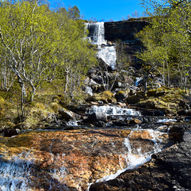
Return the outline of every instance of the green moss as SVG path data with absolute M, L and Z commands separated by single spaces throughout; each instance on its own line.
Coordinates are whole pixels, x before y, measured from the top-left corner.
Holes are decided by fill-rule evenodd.
M 113 93 L 110 91 L 105 91 L 103 92 L 98 94 L 94 94 L 93 98 L 92 96 L 92 101 L 103 101 L 105 103 L 116 103 L 116 100 Z
M 5 104 L 5 102 L 4 98 L 0 96 L 0 105 Z
M 107 98 L 111 98 L 115 95 L 110 91 L 104 91 L 102 94 L 102 96 Z
M 125 95 L 126 93 L 127 92 L 121 90 L 116 93 L 118 96 L 120 94 Z
M 52 102 L 50 105 L 51 109 L 56 113 L 58 112 L 61 107 L 57 102 Z
M 45 110 L 45 105 L 42 103 L 35 103 L 34 106 L 34 108 L 41 110 Z

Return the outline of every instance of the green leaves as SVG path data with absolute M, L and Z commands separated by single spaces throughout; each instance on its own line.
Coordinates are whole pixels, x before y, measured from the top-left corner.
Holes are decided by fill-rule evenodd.
M 175 73 L 177 78 L 179 78 L 179 85 L 185 85 L 189 76 L 191 65 L 191 37 L 190 33 L 191 23 L 191 3 L 187 1 L 171 0 L 167 0 L 162 3 L 158 4 L 155 0 L 153 5 L 154 9 L 154 16 L 152 19 L 151 25 L 147 27 L 142 31 L 138 34 L 138 38 L 140 38 L 145 46 L 145 50 L 137 56 L 145 62 L 151 65 L 155 65 L 155 72 L 161 74 L 160 68 L 162 68 L 162 74 L 164 81 L 164 83 L 168 81 L 168 84 L 172 83 L 174 75 Z
M 38 5 L 36 1 L 23 1 L 12 4 L 8 3 L 8 1 L 1 1 L 0 10 L 0 27 L 1 31 L 0 42 L 0 60 L 2 60 L 5 56 L 10 58 L 5 64 L 10 67 L 17 77 L 19 82 L 21 82 L 27 86 L 29 91 L 34 91 L 43 81 L 56 79 L 57 78 L 61 78 L 64 84 L 63 87 L 67 86 L 67 90 L 74 86 L 79 90 L 82 81 L 87 71 L 92 65 L 96 64 L 96 60 L 95 51 L 89 48 L 89 43 L 85 39 L 86 35 L 83 21 L 77 20 L 80 17 L 78 8 L 76 7 L 70 8 L 67 12 L 65 8 L 60 9 L 56 12 L 50 11 L 46 5 Z M 68 76 L 66 78 L 66 71 Z

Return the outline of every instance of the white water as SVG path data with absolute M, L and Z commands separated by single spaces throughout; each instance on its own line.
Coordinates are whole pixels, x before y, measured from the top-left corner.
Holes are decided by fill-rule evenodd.
M 174 122 L 178 121 L 175 119 L 161 119 L 156 122 L 158 123 L 163 123 Z
M 116 106 L 111 106 L 107 105 L 103 106 L 98 106 L 94 105 L 96 106 L 92 106 L 89 111 L 89 114 L 94 114 L 94 112 L 99 119 L 99 116 L 102 117 L 104 116 L 105 117 L 113 115 L 117 115 L 121 116 L 119 115 L 128 116 L 141 116 L 141 113 L 140 112 L 133 109 L 123 108 Z
M 98 55 L 97 53 L 98 58 L 100 58 L 109 66 L 113 69 L 115 69 L 116 65 L 116 60 L 117 58 L 115 46 L 110 46 L 108 45 L 106 40 L 105 39 L 105 35 L 104 22 L 97 22 L 95 23 L 87 23 L 86 26 L 88 30 L 89 28 L 90 34 L 89 39 L 91 43 L 97 45 L 98 47 Z
M 74 120 L 71 120 L 65 124 L 68 126 L 70 126 L 74 127 L 78 126 L 78 121 Z
M 116 178 L 122 173 L 126 171 L 131 169 L 135 169 L 147 162 L 151 160 L 151 158 L 152 154 L 157 153 L 161 151 L 161 147 L 160 144 L 162 141 L 163 140 L 159 137 L 164 134 L 163 133 L 158 131 L 155 131 L 151 129 L 147 130 L 152 138 L 151 141 L 153 141 L 154 145 L 154 150 L 144 154 L 141 152 L 141 148 L 138 148 L 137 151 L 138 155 L 133 153 L 133 151 L 131 145 L 130 140 L 128 137 L 124 139 L 124 144 L 128 151 L 125 157 L 126 159 L 127 167 L 119 170 L 114 174 L 109 175 L 97 180 L 96 183 L 101 182 L 112 180 Z M 90 184 L 87 191 L 89 191 L 91 184 Z
M 27 191 L 34 190 L 31 188 L 31 184 L 33 184 L 33 180 L 31 178 L 36 175 L 34 172 L 33 165 L 35 165 L 35 163 L 33 160 L 34 156 L 30 152 L 23 152 L 17 156 L 12 158 L 12 159 L 7 160 L 1 159 L 0 162 L 0 191 Z M 64 178 L 67 174 L 64 165 L 63 166 L 57 169 L 52 169 L 48 172 L 47 173 L 54 179 L 58 180 L 59 182 L 63 182 Z M 47 190 L 52 190 L 52 186 L 55 183 L 50 181 L 52 180 L 49 180 L 49 189 Z M 67 191 L 67 188 L 63 189 Z
M 142 79 L 143 81 L 143 78 L 141 77 L 136 77 L 135 84 L 136 88 L 138 86 Z
M 0 190 L 3 191 L 14 191 L 18 190 L 20 191 L 24 191 L 28 190 L 29 180 L 31 175 L 30 174 L 30 165 L 32 164 L 32 160 L 30 160 L 30 153 L 23 153 L 9 161 L 1 161 L 0 166 Z M 22 159 L 23 157 L 24 156 L 29 159 L 27 160 Z

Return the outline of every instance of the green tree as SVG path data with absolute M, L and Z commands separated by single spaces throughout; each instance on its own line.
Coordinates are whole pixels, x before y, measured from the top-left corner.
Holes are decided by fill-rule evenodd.
M 8 71 L 4 76 L 8 76 L 10 72 L 16 76 L 15 78 L 20 85 L 21 91 L 21 107 L 22 115 L 24 115 L 24 105 L 26 98 L 30 96 L 32 102 L 36 93 L 36 92 L 43 81 L 50 81 L 61 77 L 64 82 L 65 92 L 69 94 L 69 92 L 72 98 L 75 92 L 79 92 L 83 79 L 83 77 L 91 65 L 95 63 L 95 51 L 89 48 L 89 43 L 85 40 L 86 34 L 84 31 L 84 23 L 80 20 L 76 20 L 70 19 L 67 12 L 63 11 L 53 12 L 48 9 L 47 5 L 40 5 L 36 2 L 22 1 L 24 2 L 17 2 L 13 4 L 2 0 L 0 8 L 1 19 L 0 20 L 0 58 L 2 67 L 1 72 Z
M 159 4 L 158 1 L 150 1 L 152 6 L 154 7 L 154 11 L 149 13 L 152 17 L 151 24 L 142 31 L 137 35 L 142 41 L 146 49 L 137 56 L 145 62 L 145 66 L 149 66 L 150 71 L 154 72 L 162 76 L 163 79 L 163 83 L 169 86 L 179 84 L 180 87 L 186 87 L 189 80 L 190 68 L 190 50 L 191 43 L 190 39 L 191 15 L 191 7 L 189 1 L 167 0 Z M 145 6 L 148 1 L 144 1 Z
M 81 18 L 80 17 L 80 12 L 77 6 L 74 6 L 70 8 L 69 7 L 68 12 L 69 18 L 73 19 L 74 20 Z

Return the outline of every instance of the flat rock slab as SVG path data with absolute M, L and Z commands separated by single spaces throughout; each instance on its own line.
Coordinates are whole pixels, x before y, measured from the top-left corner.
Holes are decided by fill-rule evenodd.
M 153 152 L 153 131 L 147 130 L 118 130 L 90 130 L 56 131 L 52 131 L 32 132 L 23 134 L 10 138 L 0 138 L 0 177 L 0 188 L 10 189 L 31 190 L 57 190 L 61 191 L 68 190 L 86 190 L 89 184 L 90 183 L 94 183 L 99 179 L 109 175 L 114 174 L 118 171 L 128 167 L 128 156 L 129 152 L 128 148 L 125 144 L 125 137 L 129 139 L 132 146 L 132 153 L 136 159 L 139 157 L 138 149 L 142 154 L 146 153 Z M 169 137 L 165 134 L 158 133 L 157 137 L 165 140 Z
M 190 127 L 185 130 L 182 138 L 182 142 L 174 145 L 162 152 L 156 155 L 153 155 L 153 159 L 148 163 L 144 165 L 136 170 L 131 171 L 127 171 L 119 176 L 115 179 L 107 182 L 101 183 L 97 183 L 91 186 L 90 191 L 96 191 L 100 190 L 107 191 L 129 191 L 136 190 L 143 191 L 147 190 L 162 191 L 164 190 L 169 191 L 190 191 L 191 189 L 191 129 Z

